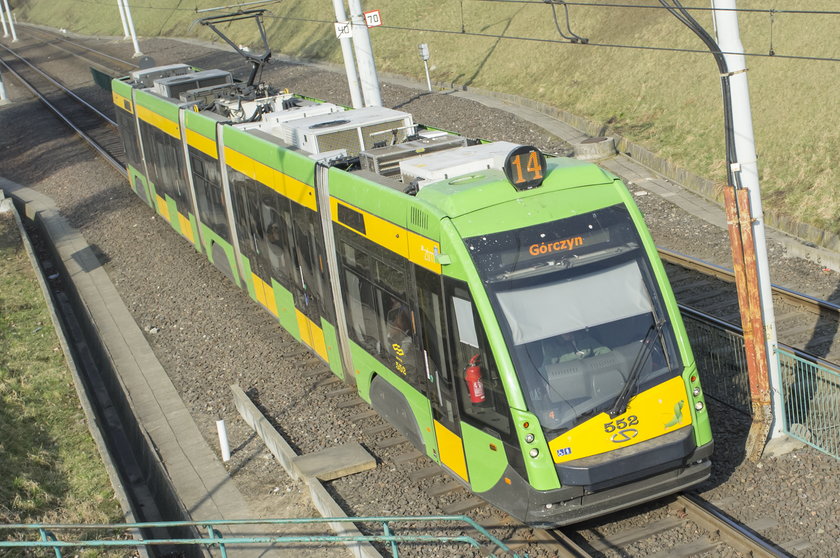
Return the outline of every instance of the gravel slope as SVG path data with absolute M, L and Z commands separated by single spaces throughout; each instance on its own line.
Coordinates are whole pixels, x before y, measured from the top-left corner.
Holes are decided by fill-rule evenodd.
M 300 497 L 300 487 L 288 481 L 282 470 L 269 459 L 235 415 L 228 386 L 235 382 L 248 391 L 299 451 L 309 452 L 345 442 L 359 441 L 381 460 L 376 470 L 331 483 L 331 487 L 352 515 L 418 514 L 438 512 L 440 503 L 423 492 L 431 481 L 410 482 L 407 473 L 426 465 L 421 461 L 397 468 L 388 459 L 409 448 L 377 449 L 348 418 L 365 407 L 346 410 L 336 405 L 345 399 L 327 396 L 329 390 L 301 373 L 324 367 L 225 279 L 131 193 L 120 176 L 98 161 L 34 102 L 18 102 L 0 110 L 0 175 L 51 195 L 71 221 L 102 254 L 104 264 L 211 445 L 215 446 L 215 419 L 226 418 L 235 456 L 228 469 L 257 508 L 272 516 L 312 514 Z M 699 491 L 742 521 L 773 517 L 779 524 L 761 532 L 778 543 L 802 539 L 811 544 L 796 553 L 802 556 L 840 555 L 840 530 L 834 518 L 840 508 L 840 464 L 834 459 L 807 448 L 756 463 L 744 461 L 743 448 L 748 421 L 736 413 L 713 405 L 711 409 L 716 445 L 713 478 Z M 474 136 L 533 144 L 548 152 L 565 153 L 565 143 L 506 113 L 443 94 L 430 94 L 385 84 L 382 92 L 385 105 L 412 112 L 418 121 Z M 659 197 L 635 191 L 658 245 L 727 265 L 728 244 L 725 232 L 687 215 Z M 300 93 L 345 103 L 349 102 L 343 75 L 281 62 L 265 72 L 271 83 Z M 802 260 L 788 259 L 780 248 L 770 247 L 774 282 L 826 298 L 840 289 L 840 277 Z M 156 39 L 143 41 L 143 50 L 161 63 L 186 61 L 201 67 L 244 68 L 234 56 L 191 44 Z M 605 535 L 645 521 L 644 513 L 661 515 L 664 504 L 588 523 L 585 527 Z M 48 69 L 69 82 L 89 86 L 89 78 L 65 62 Z M 127 44 L 93 40 L 97 47 L 127 58 L 132 54 Z M 12 98 L 23 98 L 22 91 L 6 80 Z M 640 557 L 653 549 L 644 547 L 633 550 Z M 377 417 L 362 427 L 381 424 Z

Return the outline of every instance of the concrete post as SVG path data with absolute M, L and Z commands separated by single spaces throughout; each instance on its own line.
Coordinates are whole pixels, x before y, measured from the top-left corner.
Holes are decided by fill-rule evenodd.
M 362 9 L 360 0 L 349 0 L 350 14 L 353 27 L 353 40 L 366 106 L 382 106 L 380 87 L 371 45 L 369 33 Z
M 128 1 L 129 0 L 122 0 L 124 8 L 126 19 L 133 44 L 135 51 L 133 57 L 139 57 L 144 56 L 140 49 Z
M 8 0 L 3 0 L 5 6 L 5 10 L 8 17 L 8 23 L 12 36 L 13 42 L 17 42 L 18 40 L 13 20 L 12 13 L 9 6 Z
M 341 46 L 352 104 L 353 108 L 360 108 L 364 106 L 364 102 L 363 98 L 353 50 L 352 38 L 348 35 L 344 35 L 339 39 Z M 333 0 L 334 9 L 337 23 L 347 22 L 347 17 L 344 4 L 344 0 Z
M 758 287 L 765 339 L 765 347 L 773 411 L 772 438 L 782 434 L 783 419 L 781 412 L 780 372 L 776 356 L 777 338 L 768 261 L 764 220 L 758 175 L 746 66 L 743 46 L 740 39 L 735 0 L 712 0 L 713 14 L 719 47 L 727 62 L 731 92 L 733 125 L 736 159 L 734 172 L 740 174 L 742 188 L 748 191 L 749 211 L 752 221 L 752 238 L 755 251 Z
M 121 0 L 117 0 L 117 3 L 124 33 L 124 39 L 129 39 L 130 35 L 126 19 L 125 10 Z

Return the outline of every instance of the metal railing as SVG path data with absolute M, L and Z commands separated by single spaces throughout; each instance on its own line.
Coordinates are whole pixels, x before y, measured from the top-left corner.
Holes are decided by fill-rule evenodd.
M 351 518 L 312 518 L 210 521 L 196 522 L 187 521 L 101 525 L 20 524 L 0 525 L 0 532 L 5 540 L 0 540 L 0 554 L 9 549 L 51 549 L 57 558 L 66 556 L 61 552 L 71 550 L 74 556 L 79 549 L 152 549 L 156 547 L 199 547 L 225 558 L 248 548 L 256 550 L 269 547 L 277 549 L 297 545 L 330 545 L 362 543 L 381 543 L 394 558 L 399 556 L 398 544 L 425 545 L 433 544 L 441 548 L 441 553 L 457 555 L 467 546 L 491 556 L 527 557 L 527 554 L 517 554 L 471 518 L 462 515 L 456 516 L 361 517 Z M 320 524 L 332 525 L 336 532 L 341 532 L 341 524 L 369 526 L 368 532 L 381 532 L 381 534 L 338 534 L 334 535 L 272 534 L 271 531 L 290 530 L 289 526 L 316 526 Z M 193 528 L 196 537 L 182 539 L 145 537 L 142 541 L 132 538 L 139 531 L 154 533 L 156 529 L 175 528 Z M 97 531 L 103 534 L 97 538 L 88 538 Z M 403 534 L 396 534 L 394 528 L 398 524 Z
M 785 346 L 779 346 L 776 353 L 782 377 L 781 394 L 782 402 L 783 429 L 785 433 L 810 445 L 816 449 L 840 460 L 840 370 L 834 365 L 818 358 Z M 710 397 L 746 414 L 752 414 L 750 393 L 743 336 L 739 328 L 681 306 L 682 315 L 702 380 L 704 392 Z
M 681 311 L 684 322 L 701 377 L 702 386 L 705 393 L 716 400 L 746 414 L 752 415 L 752 408 L 743 335 L 740 330 L 729 324 L 704 315 L 682 306 Z
M 779 348 L 776 352 L 782 377 L 782 393 L 784 425 L 784 431 L 792 437 L 800 440 L 836 458 L 840 458 L 840 372 L 821 360 Z

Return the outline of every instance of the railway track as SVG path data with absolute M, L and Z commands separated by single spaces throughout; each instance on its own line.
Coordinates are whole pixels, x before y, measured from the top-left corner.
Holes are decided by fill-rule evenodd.
M 780 342 L 831 362 L 840 363 L 840 337 L 838 333 L 840 318 L 840 301 L 826 301 L 786 288 L 774 285 L 773 291 L 778 337 Z M 672 251 L 660 249 L 659 253 L 666 267 L 677 301 L 682 305 L 710 315 L 729 324 L 740 325 L 739 307 L 734 282 L 734 275 L 730 270 Z
M 125 154 L 116 124 L 101 105 L 98 107 L 81 96 L 26 58 L 16 50 L 0 44 L 0 63 L 61 120 L 71 128 L 110 164 L 125 176 Z
M 530 544 L 536 544 L 539 549 L 550 548 L 549 552 L 555 553 L 559 556 L 569 556 L 606 555 L 607 550 L 614 550 L 624 548 L 623 544 L 631 545 L 639 542 L 642 531 L 636 530 L 628 530 L 623 536 L 622 543 L 617 537 L 588 539 L 576 532 L 566 533 L 532 530 L 530 535 L 516 535 Z M 669 272 L 675 285 L 678 301 L 687 305 L 705 305 L 720 314 L 721 318 L 737 322 L 737 302 L 733 287 L 729 287 L 730 295 L 734 301 L 734 315 L 728 303 L 723 298 L 705 297 L 696 296 L 690 303 L 686 302 L 693 298 L 698 291 L 710 291 L 709 284 L 700 283 L 696 274 L 694 279 L 682 270 L 688 266 L 702 267 L 702 263 L 697 262 L 682 264 L 670 263 L 671 255 L 663 251 L 663 259 L 669 262 Z M 439 474 L 435 474 L 429 469 L 431 462 L 425 466 L 418 468 L 414 473 L 424 469 L 428 469 L 422 474 L 411 474 L 413 479 L 416 475 L 418 482 L 428 478 L 438 495 L 446 497 L 446 513 L 453 513 L 464 512 L 481 508 L 482 502 L 458 496 L 458 488 L 454 486 Z M 372 427 L 366 430 L 366 434 L 371 437 L 376 436 L 377 446 L 383 450 L 390 450 L 397 453 L 393 461 L 396 465 L 418 462 L 421 458 L 419 452 L 407 452 L 399 453 L 405 440 L 395 435 L 388 438 L 382 438 L 381 434 L 388 430 L 381 427 Z M 705 535 L 705 540 L 697 539 L 697 545 L 693 546 L 689 543 L 678 551 L 688 553 L 695 549 L 709 548 L 709 552 L 716 552 L 730 544 L 720 532 L 716 526 L 708 530 L 709 535 Z M 813 304 L 823 301 L 797 302 L 795 296 L 789 304 L 794 305 L 798 304 L 809 309 L 801 310 L 811 316 L 823 317 L 837 314 L 837 306 L 830 303 L 821 306 Z M 353 411 L 360 421 L 371 416 L 368 411 L 357 408 L 358 403 L 350 398 L 340 402 L 346 405 L 345 409 Z M 679 518 L 680 514 L 685 514 L 686 518 L 695 512 L 689 510 L 690 504 L 683 504 L 681 496 L 671 507 L 678 511 L 682 505 L 683 512 L 674 511 L 675 517 Z M 737 544 L 731 544 L 732 548 L 740 552 L 763 556 L 772 556 L 783 555 L 771 548 L 763 551 L 778 553 L 756 554 L 757 550 L 742 551 Z M 331 387 L 325 383 L 324 388 L 329 388 L 331 392 L 337 392 L 331 395 L 337 397 L 347 395 L 340 385 Z M 553 542 L 559 539 L 572 546 L 570 550 L 563 550 L 561 546 L 553 547 Z M 687 555 L 691 554 L 673 554 L 674 549 L 662 549 L 662 556 Z M 663 529 L 669 523 L 663 523 L 652 526 L 651 531 Z M 713 275 L 725 275 L 718 267 Z M 827 322 L 823 329 L 831 329 L 831 322 Z M 715 278 L 725 284 L 729 282 L 724 278 Z M 678 522 L 671 520 L 674 525 L 671 529 L 676 528 Z M 831 336 L 829 345 L 836 344 Z M 376 428 L 382 428 L 374 432 L 368 432 Z M 584 552 L 584 554 L 574 554 L 574 552 Z M 704 272 L 695 270 L 694 274 Z M 800 295 L 803 299 L 811 298 Z M 700 520 L 690 519 L 696 523 Z M 724 294 L 727 289 L 723 288 Z M 636 535 L 631 534 L 636 531 Z

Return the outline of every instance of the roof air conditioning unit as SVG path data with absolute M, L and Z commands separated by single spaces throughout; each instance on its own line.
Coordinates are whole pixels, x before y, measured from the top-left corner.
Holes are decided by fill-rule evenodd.
M 295 146 L 306 152 L 315 154 L 344 148 L 349 156 L 358 155 L 361 151 L 378 146 L 384 146 L 403 142 L 408 135 L 413 133 L 413 122 L 411 114 L 382 107 L 368 107 L 359 109 L 303 118 L 280 124 L 276 132 L 285 142 Z

